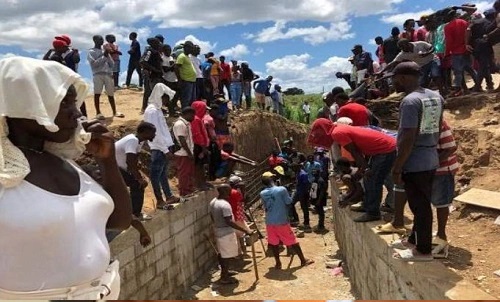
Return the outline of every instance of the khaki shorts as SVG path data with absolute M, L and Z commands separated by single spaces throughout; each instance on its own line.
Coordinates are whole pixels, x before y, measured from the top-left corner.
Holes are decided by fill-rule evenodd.
M 115 90 L 114 85 L 114 81 L 112 75 L 104 74 L 97 74 L 93 76 L 94 94 L 101 94 L 104 88 L 105 90 L 107 95 L 110 96 L 114 96 L 114 92 Z
M 255 100 L 256 102 L 261 104 L 265 104 L 265 96 L 264 94 L 256 93 L 255 94 Z

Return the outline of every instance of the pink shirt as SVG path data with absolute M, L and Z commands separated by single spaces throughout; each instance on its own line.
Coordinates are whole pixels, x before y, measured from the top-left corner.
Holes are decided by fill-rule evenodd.
M 203 121 L 208 133 L 209 139 L 214 140 L 215 140 L 217 136 L 215 130 L 215 123 L 212 117 L 208 114 L 207 114 L 203 117 Z

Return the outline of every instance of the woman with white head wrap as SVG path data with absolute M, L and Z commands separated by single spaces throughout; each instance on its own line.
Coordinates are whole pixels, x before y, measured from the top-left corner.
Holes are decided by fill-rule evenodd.
M 92 300 L 117 297 L 119 289 L 118 262 L 110 263 L 110 251 L 105 235 L 105 228 L 127 229 L 131 220 L 131 203 L 116 163 L 113 137 L 104 126 L 96 122 L 80 122 L 79 108 L 87 92 L 87 85 L 79 75 L 68 68 L 56 62 L 17 57 L 0 60 L 0 248 L 0 299 L 79 299 Z M 85 149 L 92 155 L 100 166 L 103 178 L 102 187 L 80 169 L 72 160 L 82 154 Z
M 148 101 L 149 104 L 146 109 L 144 115 L 144 121 L 153 124 L 156 128 L 156 134 L 153 140 L 149 144 L 151 152 L 150 178 L 155 197 L 157 201 L 156 205 L 157 209 L 168 209 L 168 204 L 178 202 L 179 199 L 172 194 L 168 180 L 168 159 L 169 147 L 174 145 L 171 134 L 162 111 L 162 104 L 173 99 L 175 92 L 163 83 L 157 83 L 154 87 Z M 163 199 L 162 192 L 165 195 L 166 201 Z

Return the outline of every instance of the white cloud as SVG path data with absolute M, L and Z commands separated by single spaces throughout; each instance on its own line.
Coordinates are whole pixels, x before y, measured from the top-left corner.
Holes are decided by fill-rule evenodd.
M 380 20 L 385 23 L 402 27 L 404 22 L 408 19 L 413 19 L 418 20 L 423 15 L 428 15 L 433 13 L 434 11 L 431 9 L 425 9 L 427 10 L 422 10 L 417 12 L 413 12 L 403 13 L 391 15 L 382 16 Z
M 256 48 L 253 54 L 255 56 L 257 56 L 263 53 L 264 53 L 264 49 L 261 47 L 257 47 L 259 48 Z
M 279 40 L 288 39 L 300 38 L 304 40 L 304 42 L 314 45 L 320 44 L 325 42 L 349 39 L 354 37 L 354 33 L 350 33 L 351 26 L 347 21 L 343 21 L 336 23 L 331 23 L 328 29 L 323 26 L 299 28 L 293 27 L 286 28 L 287 23 L 282 20 L 276 22 L 272 27 L 265 28 L 256 34 L 245 34 L 246 38 L 251 39 L 255 42 L 260 43 L 266 43 Z
M 493 8 L 493 2 L 485 1 L 481 1 L 479 2 L 475 2 L 475 4 L 478 10 L 478 12 L 482 13 L 487 10 Z
M 48 48 L 54 36 L 62 33 L 70 35 L 76 48 L 88 48 L 92 46 L 92 35 L 115 33 L 118 42 L 128 44 L 128 33 L 133 30 L 139 31 L 139 37 L 142 42 L 151 34 L 149 28 L 137 29 L 135 25 L 142 20 L 152 21 L 162 28 L 183 27 L 183 28 L 212 27 L 234 24 L 242 24 L 284 20 L 284 22 L 302 21 L 329 22 L 342 25 L 319 26 L 308 28 L 290 28 L 282 33 L 286 36 L 298 37 L 311 44 L 317 44 L 325 41 L 339 39 L 339 33 L 345 33 L 346 23 L 340 23 L 351 17 L 378 14 L 391 11 L 393 5 L 403 0 L 360 0 L 356 1 L 346 0 L 278 0 L 272 1 L 264 0 L 240 1 L 235 5 L 222 5 L 221 0 L 175 0 L 161 1 L 139 0 L 74 0 L 70 1 L 50 0 L 0 0 L 0 20 L 0 45 L 19 46 L 26 51 L 41 52 Z M 213 50 L 216 44 L 205 44 L 204 52 Z M 167 43 L 172 43 L 167 35 L 165 35 Z
M 278 83 L 284 88 L 297 87 L 302 89 L 308 93 L 315 93 L 322 92 L 323 89 L 328 90 L 335 86 L 340 86 L 347 87 L 347 83 L 336 78 L 335 73 L 339 71 L 344 72 L 351 72 L 351 64 L 344 58 L 335 56 L 330 58 L 315 67 L 308 64 L 312 58 L 308 53 L 298 55 L 290 55 L 282 57 L 266 63 L 266 72 L 275 78 L 273 82 Z
M 212 51 L 216 48 L 217 44 L 218 43 L 213 43 L 213 44 L 209 41 L 203 41 L 199 39 L 193 35 L 188 35 L 183 39 L 182 39 L 178 41 L 173 45 L 177 45 L 186 42 L 184 41 L 189 41 L 193 42 L 193 44 L 200 46 L 201 52 L 203 54 Z
M 4 59 L 17 56 L 16 54 L 12 53 L 3 53 L 5 54 L 0 54 L 0 60 L 3 59 Z
M 243 44 L 238 44 L 230 48 L 220 51 L 220 55 L 222 55 L 229 59 L 240 59 L 249 54 L 250 52 L 247 46 Z

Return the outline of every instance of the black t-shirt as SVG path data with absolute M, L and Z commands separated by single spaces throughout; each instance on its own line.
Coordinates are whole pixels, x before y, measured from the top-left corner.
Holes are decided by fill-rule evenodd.
M 146 62 L 160 71 L 162 71 L 162 63 L 163 63 L 160 52 L 151 48 L 148 48 L 145 53 L 141 60 L 141 61 Z M 153 78 L 162 78 L 163 76 L 163 72 L 158 72 L 151 70 L 150 71 L 150 77 Z M 148 69 L 147 65 L 143 68 Z
M 132 41 L 131 46 L 132 54 L 131 52 L 129 60 L 132 61 L 139 61 L 141 57 L 141 51 L 140 44 L 139 42 L 135 40 L 136 41 Z
M 254 79 L 254 74 L 252 70 L 253 69 L 247 68 L 246 69 L 242 69 L 242 80 L 245 81 L 253 81 Z
M 397 45 L 399 38 L 390 36 L 392 37 L 390 37 L 383 41 L 384 54 L 384 58 L 386 63 L 388 64 L 392 62 L 399 53 L 400 51 Z
M 477 39 L 482 39 L 484 35 L 488 33 L 492 30 L 494 29 L 494 22 L 492 22 L 485 18 L 480 18 L 482 19 L 477 19 L 472 21 L 470 25 L 471 33 L 471 41 L 473 46 Z

